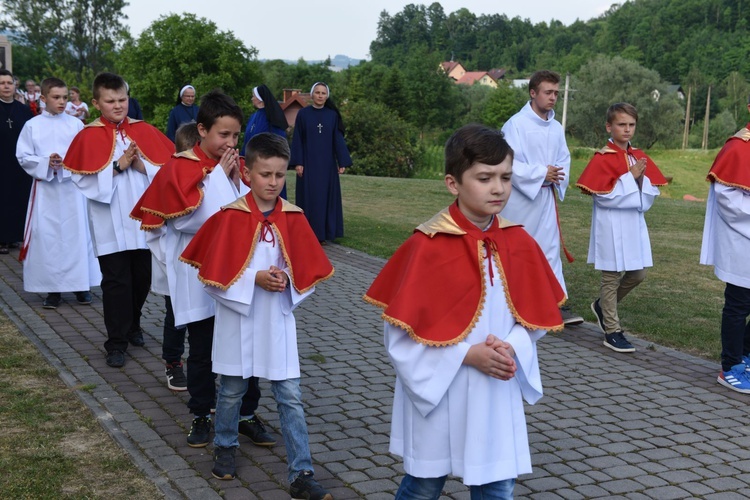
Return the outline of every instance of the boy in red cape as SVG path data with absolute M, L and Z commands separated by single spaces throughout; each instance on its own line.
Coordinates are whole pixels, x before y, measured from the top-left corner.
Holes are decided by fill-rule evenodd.
M 459 476 L 481 498 L 512 498 L 516 476 L 532 471 L 522 399 L 532 404 L 543 395 L 535 343 L 549 330 L 563 330 L 563 321 L 558 307 L 564 303 L 565 296 L 540 247 L 522 227 L 498 216 L 510 196 L 513 154 L 502 133 L 479 125 L 468 125 L 455 132 L 445 145 L 446 187 L 458 200 L 419 227 L 386 264 L 363 299 L 384 309 L 386 348 L 397 375 L 392 418 L 390 452 L 404 457 L 405 474 L 395 498 L 439 498 L 448 473 Z
M 709 172 L 707 180 L 711 183 L 708 197 L 700 259 L 701 264 L 714 266 L 714 272 L 717 278 L 726 283 L 721 325 L 721 370 L 717 379 L 718 383 L 740 393 L 750 394 L 750 326 L 747 321 L 750 314 L 750 237 L 750 123 L 727 141 L 717 156 Z
M 139 224 L 129 217 L 130 210 L 142 195 L 158 170 L 174 154 L 174 144 L 152 125 L 127 118 L 128 98 L 124 80 L 118 74 L 100 73 L 93 82 L 93 104 L 101 113 L 101 117 L 85 127 L 72 142 L 63 161 L 64 168 L 72 173 L 72 180 L 87 199 L 89 221 L 94 252 L 99 261 L 102 277 L 101 283 L 104 318 L 108 339 L 105 343 L 107 365 L 121 368 L 125 362 L 125 352 L 129 343 L 136 346 L 144 346 L 143 331 L 140 326 L 141 310 L 149 291 L 151 275 L 151 258 L 144 233 L 139 229 Z
M 314 290 L 315 285 L 333 275 L 333 269 L 301 209 L 280 198 L 290 155 L 287 140 L 274 134 L 262 133 L 252 138 L 248 144 L 245 165 L 242 169 L 243 180 L 252 187 L 249 194 L 224 207 L 203 225 L 182 254 L 181 260 L 198 268 L 198 278 L 216 301 L 216 314 L 212 353 L 213 369 L 221 378 L 215 421 L 214 477 L 228 480 L 236 477 L 235 452 L 238 445 L 238 425 L 241 401 L 248 387 L 248 378 L 254 376 L 269 379 L 280 415 L 281 429 L 287 452 L 291 498 L 331 500 L 331 495 L 315 481 L 300 388 L 300 374 L 295 321 L 292 310 Z
M 650 241 L 644 215 L 660 192 L 656 186 L 666 185 L 667 181 L 652 160 L 642 151 L 631 146 L 630 141 L 635 131 L 638 115 L 635 107 L 626 103 L 616 103 L 609 107 L 607 114 L 606 129 L 612 136 L 607 145 L 596 153 L 583 172 L 576 185 L 586 194 L 593 195 L 593 208 L 588 261 L 602 272 L 599 297 L 591 305 L 599 327 L 605 335 L 604 345 L 617 352 L 634 352 L 635 348 L 625 337 L 618 317 L 617 304 L 646 277 L 646 268 L 653 265 Z

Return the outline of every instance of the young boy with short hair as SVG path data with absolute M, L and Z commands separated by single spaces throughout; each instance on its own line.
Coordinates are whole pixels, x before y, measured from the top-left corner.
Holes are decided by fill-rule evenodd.
M 149 242 L 153 253 L 163 264 L 166 270 L 166 286 L 170 299 L 176 325 L 186 325 L 190 349 L 187 364 L 187 389 L 191 397 L 187 404 L 194 416 L 187 441 L 190 447 L 204 447 L 208 445 L 211 426 L 210 410 L 214 405 L 216 395 L 211 355 L 214 326 L 215 304 L 213 298 L 205 292 L 197 277 L 198 271 L 178 258 L 206 220 L 222 207 L 249 190 L 240 180 L 240 159 L 236 148 L 242 121 L 242 111 L 232 98 L 218 91 L 212 91 L 202 98 L 197 117 L 197 129 L 201 139 L 192 149 L 177 154 L 160 171 L 132 211 L 131 216 L 141 222 L 141 228 L 150 233 Z M 262 446 L 272 446 L 275 442 L 254 414 L 260 395 L 255 378 L 242 409 L 246 421 L 242 428 L 253 442 Z M 179 364 L 181 369 L 181 348 L 184 344 L 184 335 L 175 330 L 166 332 L 163 353 L 167 367 L 167 374 Z
M 559 331 L 564 327 L 559 308 L 565 295 L 541 248 L 523 228 L 500 217 L 511 191 L 513 153 L 502 133 L 479 125 L 467 125 L 454 133 L 445 146 L 445 183 L 457 201 L 420 226 L 387 262 L 363 299 L 383 309 L 385 344 L 397 376 L 393 407 L 390 452 L 403 457 L 405 474 L 395 498 L 439 499 L 447 474 L 459 475 L 470 488 L 472 498 L 512 498 L 516 476 L 532 472 L 523 400 L 533 404 L 543 395 L 535 344 L 548 330 Z
M 647 268 L 653 265 L 649 236 L 644 215 L 651 207 L 656 196 L 660 194 L 658 186 L 666 185 L 667 181 L 652 160 L 642 151 L 631 146 L 630 142 L 635 132 L 638 115 L 636 108 L 628 103 L 615 103 L 607 110 L 606 131 L 612 135 L 607 145 L 596 153 L 581 175 L 576 185 L 585 193 L 592 196 L 593 206 L 588 262 L 601 272 L 600 296 L 590 306 L 605 337 L 603 345 L 617 352 L 634 352 L 636 348 L 625 338 L 618 315 L 617 304 L 645 278 Z
M 19 258 L 23 263 L 24 291 L 47 293 L 42 306 L 48 309 L 56 309 L 62 301 L 61 292 L 74 292 L 78 303 L 91 304 L 90 287 L 99 285 L 101 276 L 93 251 L 86 213 L 86 200 L 73 183 L 70 172 L 63 169 L 62 160 L 74 138 L 83 127 L 81 121 L 65 113 L 68 91 L 64 82 L 57 78 L 47 78 L 42 83 L 41 100 L 46 103 L 45 111 L 25 123 L 17 144 L 16 153 L 19 163 L 34 180 L 27 215 L 23 246 Z
M 181 259 L 199 269 L 198 276 L 208 293 L 216 299 L 216 320 L 212 355 L 214 371 L 222 376 L 216 411 L 214 466 L 211 474 L 220 479 L 233 479 L 236 475 L 235 454 L 237 446 L 241 399 L 247 388 L 249 376 L 262 377 L 270 380 L 279 411 L 282 433 L 286 447 L 291 496 L 295 499 L 331 500 L 332 496 L 315 481 L 300 387 L 300 371 L 295 321 L 292 310 L 314 291 L 315 285 L 333 276 L 333 269 L 301 209 L 280 198 L 290 155 L 289 146 L 285 139 L 271 133 L 262 133 L 252 138 L 248 144 L 245 165 L 242 170 L 243 180 L 253 187 L 249 194 L 224 207 L 205 223 L 182 254 Z
M 721 370 L 717 378 L 718 383 L 740 393 L 750 394 L 750 324 L 747 319 L 750 314 L 750 237 L 750 123 L 727 141 L 715 159 L 707 178 L 710 183 L 700 259 L 701 264 L 714 266 L 714 273 L 720 280 L 726 282 L 721 324 Z M 747 108 L 750 112 L 750 103 Z
M 161 165 L 167 162 L 175 150 L 173 143 L 154 127 L 142 121 L 131 122 L 127 117 L 127 94 L 124 80 L 118 75 L 111 73 L 99 73 L 93 83 L 93 104 L 101 113 L 101 117 L 86 126 L 74 139 L 63 161 L 63 167 L 72 173 L 72 180 L 87 199 L 88 215 L 94 250 L 100 264 L 104 319 L 108 337 L 105 343 L 107 365 L 114 367 L 123 367 L 128 343 L 142 347 L 145 343 L 140 323 L 141 309 L 149 293 L 151 273 L 151 256 L 138 223 L 129 218 L 130 210 L 143 193 Z

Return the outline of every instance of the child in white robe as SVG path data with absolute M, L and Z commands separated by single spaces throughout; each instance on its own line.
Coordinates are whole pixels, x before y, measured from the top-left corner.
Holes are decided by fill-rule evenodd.
M 292 310 L 313 291 L 316 284 L 332 276 L 333 269 L 300 209 L 278 197 L 284 184 L 289 158 L 289 147 L 285 139 L 271 133 L 263 133 L 253 137 L 248 144 L 242 179 L 252 187 L 249 194 L 224 207 L 204 224 L 182 254 L 180 259 L 199 268 L 198 277 L 216 301 L 216 314 L 212 352 L 213 370 L 222 376 L 216 409 L 213 476 L 227 481 L 236 477 L 235 452 L 238 445 L 238 426 L 242 397 L 247 389 L 249 376 L 269 379 L 279 410 L 282 434 L 286 445 L 291 497 L 300 499 L 331 500 L 332 496 L 315 480 L 300 389 L 300 374 L 295 321 Z
M 25 123 L 17 144 L 16 153 L 19 163 L 29 175 L 35 179 L 30 196 L 22 251 L 24 290 L 29 292 L 48 293 L 43 303 L 43 308 L 56 309 L 62 301 L 61 292 L 74 292 L 78 304 L 91 304 L 90 287 L 100 284 L 101 276 L 93 251 L 86 213 L 86 200 L 71 181 L 71 174 L 62 168 L 62 160 L 72 140 L 83 127 L 82 122 L 64 112 L 67 99 L 67 89 L 65 83 L 56 77 L 43 80 L 41 100 L 46 103 L 45 111 Z
M 538 243 L 520 226 L 498 217 L 510 195 L 513 153 L 501 133 L 479 125 L 469 125 L 456 131 L 446 145 L 446 185 L 458 201 L 419 227 L 390 259 L 367 292 L 365 300 L 384 309 L 386 349 L 397 374 L 391 430 L 390 452 L 404 457 L 405 475 L 396 494 L 397 499 L 438 499 L 448 474 L 459 475 L 470 488 L 472 498 L 512 499 L 516 476 L 532 472 L 523 401 L 533 404 L 543 395 L 535 343 L 549 330 L 561 330 L 564 324 L 558 308 L 565 296 Z

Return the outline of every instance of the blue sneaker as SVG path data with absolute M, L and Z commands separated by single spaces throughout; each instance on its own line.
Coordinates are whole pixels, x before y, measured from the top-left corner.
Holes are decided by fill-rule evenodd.
M 718 383 L 727 387 L 737 392 L 750 394 L 750 376 L 746 370 L 746 366 L 744 363 L 740 363 L 731 367 L 730 371 L 721 371 L 717 379 Z
M 750 372 L 750 356 L 744 355 L 743 354 L 742 361 L 745 365 L 745 370 L 748 372 Z

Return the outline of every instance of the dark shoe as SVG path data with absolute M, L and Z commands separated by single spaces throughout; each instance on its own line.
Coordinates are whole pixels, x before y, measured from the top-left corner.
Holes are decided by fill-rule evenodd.
M 60 293 L 49 293 L 45 299 L 43 303 L 43 308 L 48 309 L 55 309 L 61 304 L 62 300 Z
M 123 352 L 118 350 L 114 350 L 107 353 L 106 360 L 106 364 L 111 367 L 117 367 L 115 368 L 123 367 L 125 363 L 125 356 Z
M 617 352 L 627 353 L 628 352 L 634 352 L 636 350 L 630 342 L 626 339 L 622 330 L 619 330 L 610 334 L 605 334 L 605 338 L 604 345 L 609 348 Z
M 92 300 L 92 297 L 89 291 L 83 291 L 79 292 L 75 292 L 75 296 L 78 303 L 81 304 L 86 305 L 91 304 Z
M 174 391 L 187 391 L 187 383 L 182 363 L 167 363 L 165 370 L 168 388 Z
M 261 420 L 256 416 L 254 416 L 250 419 L 243 419 L 239 421 L 238 432 L 246 436 L 257 446 L 272 446 L 276 444 L 276 440 L 267 432 Z
M 227 448 L 221 447 L 216 447 L 214 451 L 214 466 L 212 470 L 212 475 L 216 478 L 222 480 L 230 480 L 236 478 L 236 472 L 235 457 L 236 447 L 231 447 Z
M 6 255 L 4 254 L 9 254 L 9 248 L 7 244 L 0 244 L 0 254 Z
M 564 326 L 572 326 L 581 324 L 585 321 L 581 316 L 575 315 L 568 306 L 564 306 L 560 308 L 560 312 L 563 319 Z
M 597 319 L 597 323 L 601 331 L 606 334 L 604 323 L 603 313 L 601 309 L 599 299 L 597 299 L 591 303 L 591 309 Z
M 139 329 L 135 331 L 128 334 L 128 340 L 130 344 L 136 347 L 144 347 L 145 343 L 143 336 L 143 330 L 139 328 Z
M 333 496 L 318 483 L 314 479 L 312 471 L 306 470 L 301 472 L 299 476 L 293 481 L 290 487 L 290 495 L 293 500 L 333 500 Z
M 211 419 L 207 416 L 203 416 L 201 417 L 195 417 L 192 423 L 190 431 L 187 440 L 189 446 L 197 448 L 207 446 L 209 442 L 209 436 L 211 428 Z

